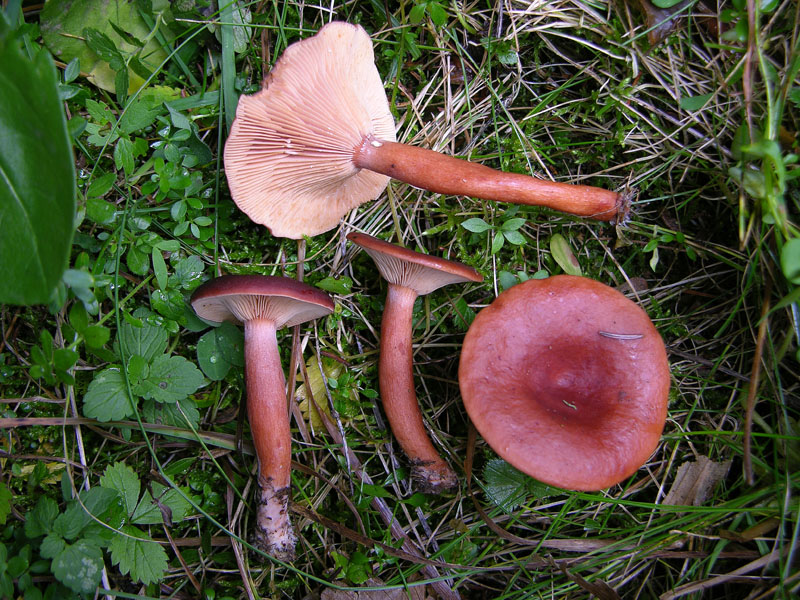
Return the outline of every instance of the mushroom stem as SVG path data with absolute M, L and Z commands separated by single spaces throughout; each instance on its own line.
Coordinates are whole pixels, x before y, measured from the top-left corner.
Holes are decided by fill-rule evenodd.
M 354 151 L 353 162 L 359 168 L 377 172 L 405 182 L 422 189 L 448 195 L 462 195 L 489 200 L 547 207 L 571 214 L 607 221 L 620 222 L 626 217 L 630 198 L 626 195 L 595 187 L 546 181 L 522 174 L 502 172 L 483 165 L 451 157 L 431 150 L 394 142 L 377 139 L 370 135 L 365 137 L 361 145 Z
M 294 559 L 296 538 L 293 532 L 288 513 L 289 488 L 291 477 L 291 437 L 285 393 L 285 380 L 281 366 L 277 343 L 275 322 L 268 319 L 253 319 L 245 322 L 245 369 L 248 415 L 259 467 L 258 481 L 261 488 L 256 520 L 255 546 L 281 561 L 290 561 Z
M 390 283 L 382 319 L 379 366 L 379 382 L 383 406 L 393 433 L 412 464 L 412 475 L 423 492 L 433 493 L 454 487 L 457 482 L 455 474 L 449 466 L 438 454 L 426 432 L 416 395 L 413 376 L 412 333 L 412 320 L 413 306 L 418 294 L 413 289 Z

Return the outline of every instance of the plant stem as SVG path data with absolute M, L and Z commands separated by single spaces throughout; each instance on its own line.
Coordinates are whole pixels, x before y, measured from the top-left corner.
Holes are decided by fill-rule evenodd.
M 433 493 L 454 487 L 457 483 L 455 474 L 449 466 L 438 454 L 426 432 L 416 395 L 413 377 L 412 332 L 412 312 L 417 293 L 409 288 L 390 283 L 382 319 L 379 366 L 379 381 L 383 406 L 391 427 L 392 433 L 412 463 L 412 475 L 422 492 Z
M 285 393 L 285 381 L 281 366 L 277 343 L 275 322 L 265 319 L 256 319 L 245 322 L 245 368 L 248 416 L 259 466 L 259 483 L 261 491 L 258 503 L 255 542 L 256 546 L 279 560 L 292 561 L 295 555 L 294 547 L 296 540 L 288 515 L 289 486 L 291 479 L 291 437 Z
M 432 192 L 450 195 L 461 195 L 490 200 L 529 205 L 543 206 L 571 214 L 602 220 L 620 222 L 627 216 L 629 196 L 596 187 L 545 181 L 521 174 L 502 172 L 483 165 L 455 158 L 430 150 L 408 145 L 376 139 L 368 136 L 354 153 L 353 161 L 356 166 L 383 174 Z

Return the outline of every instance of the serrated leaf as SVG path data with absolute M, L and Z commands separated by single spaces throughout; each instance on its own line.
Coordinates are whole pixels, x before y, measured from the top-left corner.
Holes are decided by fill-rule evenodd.
M 154 503 L 153 498 L 149 491 L 145 490 L 139 503 L 131 515 L 131 522 L 140 525 L 160 524 L 163 523 L 163 515 L 158 505 Z
M 101 579 L 103 564 L 101 549 L 96 545 L 86 540 L 81 539 L 74 544 L 65 546 L 58 555 L 54 557 L 51 567 L 53 573 L 59 581 L 74 591 L 83 594 L 90 594 L 95 591 Z
M 182 289 L 191 291 L 201 283 L 205 265 L 199 257 L 193 255 L 179 261 L 175 267 L 173 275 L 169 279 L 169 285 L 172 287 L 178 287 Z
M 129 135 L 141 130 L 153 124 L 160 111 L 156 107 L 151 107 L 150 103 L 139 98 L 129 103 L 119 121 L 119 128 L 121 132 Z
M 151 305 L 153 309 L 166 318 L 174 320 L 179 320 L 183 317 L 184 299 L 180 291 L 173 289 L 162 290 L 160 289 L 154 289 L 150 296 Z
M 490 501 L 507 512 L 511 512 L 516 508 L 527 493 L 526 482 L 528 477 L 500 458 L 488 461 L 483 471 L 485 492 Z
M 142 356 L 148 362 L 152 361 L 156 356 L 161 355 L 166 351 L 168 340 L 168 333 L 162 328 L 145 323 L 140 327 L 136 327 L 125 321 L 122 325 L 118 334 L 118 343 L 122 352 L 127 357 L 134 355 Z
M 117 491 L 123 499 L 128 516 L 133 513 L 139 501 L 140 483 L 139 478 L 132 468 L 123 463 L 117 462 L 107 467 L 100 479 L 100 485 L 104 488 Z
M 134 167 L 133 144 L 127 137 L 120 137 L 117 142 L 113 153 L 116 169 L 122 169 L 128 177 L 133 171 Z
M 152 483 L 152 490 L 159 502 L 169 508 L 172 514 L 172 519 L 174 523 L 180 522 L 189 516 L 194 510 L 192 505 L 179 490 L 166 487 L 156 482 Z M 189 494 L 188 488 L 180 488 L 185 494 Z
M 114 564 L 118 565 L 120 572 L 124 575 L 130 574 L 133 579 L 145 584 L 153 583 L 162 579 L 168 566 L 168 561 L 166 553 L 160 545 L 149 538 L 144 532 L 133 526 L 125 526 L 120 533 L 113 538 L 109 546 L 112 560 Z
M 574 254 L 567 240 L 560 234 L 554 234 L 551 238 L 549 243 L 551 254 L 558 265 L 562 268 L 565 273 L 572 275 L 580 276 L 582 273 L 580 265 Z
M 11 502 L 13 497 L 7 486 L 4 482 L 0 482 L 0 524 L 5 524 L 7 518 L 11 511 Z
M 0 221 L 2 228 L 0 241 L 0 304 L 47 304 L 66 269 L 74 232 L 73 224 L 77 207 L 74 164 L 65 117 L 58 94 L 58 76 L 49 52 L 39 49 L 31 59 L 9 32 L 5 18 L 0 17 L 0 150 Z M 47 169 L 45 177 L 42 171 L 44 165 Z
M 489 230 L 491 227 L 487 222 L 480 218 L 471 218 L 461 223 L 461 226 L 470 231 L 474 233 L 481 233 Z
M 151 362 L 149 376 L 141 383 L 142 397 L 164 403 L 175 402 L 182 400 L 193 393 L 203 385 L 204 379 L 202 372 L 192 363 L 180 356 L 159 355 Z
M 119 368 L 111 367 L 96 374 L 89 386 L 83 400 L 83 415 L 104 422 L 115 420 L 122 420 L 135 413 L 131 404 L 123 376 Z
M 58 505 L 55 500 L 47 496 L 41 496 L 32 510 L 27 513 L 24 527 L 26 536 L 30 539 L 36 538 L 48 534 L 51 530 L 55 519 L 59 513 Z
M 176 403 L 160 403 L 153 400 L 144 400 L 142 407 L 142 416 L 145 421 L 149 423 L 155 423 L 177 427 L 185 430 L 190 424 L 192 428 L 197 428 L 200 420 L 200 414 L 194 401 L 190 398 L 186 398 Z M 162 435 L 169 435 L 166 432 Z
M 54 558 L 62 552 L 66 546 L 66 543 L 62 537 L 55 533 L 49 533 L 42 541 L 40 548 L 40 553 L 43 558 Z

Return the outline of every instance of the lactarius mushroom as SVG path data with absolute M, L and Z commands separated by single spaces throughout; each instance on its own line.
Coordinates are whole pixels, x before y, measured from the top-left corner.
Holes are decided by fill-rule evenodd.
M 523 204 L 539 205 L 586 217 L 614 221 L 626 216 L 629 200 L 626 195 L 594 187 L 550 182 L 519 174 L 507 173 L 428 150 L 396 143 L 394 122 L 374 59 L 371 40 L 363 27 L 334 21 L 322 27 L 316 35 L 289 46 L 266 77 L 263 88 L 256 94 L 240 97 L 233 126 L 224 151 L 225 169 L 234 202 L 254 221 L 268 227 L 275 236 L 294 238 L 316 235 L 334 227 L 349 210 L 382 194 L 390 176 L 433 192 Z
M 412 464 L 412 477 L 422 491 L 432 493 L 454 487 L 457 483 L 455 473 L 437 452 L 426 432 L 415 391 L 413 372 L 412 337 L 412 316 L 414 302 L 419 295 L 426 295 L 443 286 L 454 283 L 482 281 L 483 277 L 475 270 L 460 263 L 423 254 L 386 242 L 362 233 L 349 233 L 348 239 L 365 250 L 375 262 L 381 275 L 388 283 L 387 297 L 382 318 L 379 363 L 379 381 L 382 403 L 393 434 Z
M 666 420 L 670 375 L 664 343 L 645 311 L 617 291 L 591 279 L 561 274 L 541 280 L 529 280 L 504 291 L 474 319 L 465 338 L 459 366 L 459 383 L 465 407 L 477 430 L 498 455 L 518 469 L 540 481 L 561 488 L 586 491 L 604 489 L 623 481 L 645 463 L 657 445 Z
M 248 416 L 259 467 L 258 479 L 260 487 L 254 541 L 256 546 L 275 558 L 285 561 L 294 560 L 296 539 L 288 515 L 289 488 L 291 479 L 291 437 L 284 379 L 275 332 L 284 327 L 296 325 L 330 314 L 334 308 L 331 298 L 320 290 L 292 279 L 257 275 L 228 275 L 211 280 L 198 287 L 191 297 L 192 307 L 200 317 L 213 322 L 227 321 L 244 324 L 244 345 Z

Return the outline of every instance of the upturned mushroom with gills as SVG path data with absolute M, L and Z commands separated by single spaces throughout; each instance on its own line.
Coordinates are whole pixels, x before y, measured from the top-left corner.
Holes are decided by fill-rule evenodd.
M 255 275 L 226 275 L 206 282 L 196 289 L 191 298 L 191 304 L 198 316 L 212 322 L 227 321 L 244 325 L 245 376 L 247 391 L 247 412 L 258 462 L 258 481 L 260 486 L 254 540 L 254 545 L 271 556 L 283 561 L 294 560 L 296 539 L 288 514 L 291 477 L 291 438 L 288 407 L 276 333 L 281 328 L 296 325 L 328 315 L 335 309 L 332 299 L 319 289 L 289 278 Z
M 412 477 L 421 491 L 433 493 L 455 487 L 457 480 L 454 472 L 438 453 L 426 432 L 416 394 L 413 375 L 412 320 L 414 302 L 419 295 L 425 295 L 451 283 L 479 282 L 484 279 L 476 270 L 460 263 L 423 254 L 389 243 L 366 234 L 353 232 L 346 236 L 350 241 L 364 249 L 374 261 L 381 275 L 388 283 L 388 292 L 382 317 L 379 362 L 379 382 L 382 404 L 393 434 L 406 454 L 412 466 Z
M 273 235 L 297 239 L 320 234 L 336 226 L 348 211 L 381 195 L 391 177 L 432 192 L 545 207 L 580 216 L 621 223 L 629 211 L 630 193 L 618 193 L 600 188 L 541 180 L 527 175 L 508 173 L 429 150 L 397 143 L 394 122 L 380 76 L 375 65 L 371 38 L 361 26 L 331 21 L 314 36 L 291 44 L 269 72 L 259 93 L 239 98 L 235 119 L 224 150 L 225 169 L 233 200 L 252 220 L 268 227 Z
M 459 383 L 464 405 L 476 429 L 498 455 L 519 470 L 544 483 L 564 489 L 590 491 L 604 489 L 624 481 L 646 462 L 658 445 L 667 414 L 670 373 L 664 342 L 644 310 L 613 288 L 589 278 L 559 274 L 540 280 L 532 279 L 509 288 L 477 314 L 464 339 L 459 368 Z

